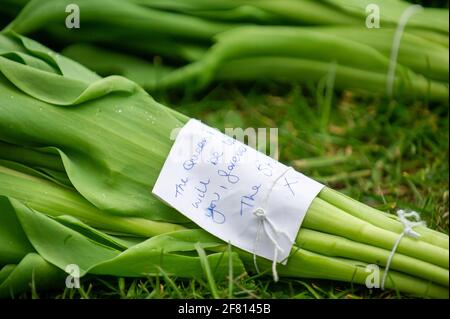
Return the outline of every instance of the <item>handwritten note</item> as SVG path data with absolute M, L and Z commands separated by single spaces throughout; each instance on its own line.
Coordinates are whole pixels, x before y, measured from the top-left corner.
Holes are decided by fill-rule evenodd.
M 263 208 L 272 224 L 289 236 L 280 236 L 277 240 L 283 250 L 277 257 L 279 263 L 284 261 L 289 254 L 305 215 L 312 201 L 322 189 L 323 185 L 238 141 L 229 137 L 197 120 L 190 120 L 180 131 L 152 191 L 158 197 L 185 215 L 202 228 L 221 239 L 253 254 L 272 260 L 274 247 L 268 235 L 261 233 L 259 242 L 255 246 L 256 236 L 260 225 L 257 217 L 253 212 L 259 208 Z

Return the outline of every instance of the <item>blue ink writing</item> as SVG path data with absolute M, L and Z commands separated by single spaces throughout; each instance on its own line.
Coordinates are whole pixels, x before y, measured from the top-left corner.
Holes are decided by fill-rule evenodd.
M 287 186 L 291 192 L 294 197 L 295 197 L 295 194 L 292 188 L 291 189 L 291 185 L 298 183 L 298 181 L 293 182 L 289 183 L 287 179 L 286 180 L 286 176 L 284 179 L 286 182 L 287 183 L 283 186 Z
M 208 181 L 200 181 L 200 185 L 199 187 L 195 187 L 195 189 L 197 192 L 196 199 L 194 203 L 192 203 L 192 206 L 196 207 L 194 208 L 199 208 L 199 206 L 202 202 L 206 195 L 208 188 L 208 184 L 210 183 L 210 179 L 206 180 Z
M 257 169 L 264 175 L 268 177 L 271 177 L 273 174 L 273 168 L 271 163 L 262 163 L 259 161 L 257 161 L 256 164 Z
M 227 177 L 228 182 L 232 184 L 236 184 L 240 179 L 237 175 L 233 174 L 232 173 L 238 165 L 243 155 L 247 150 L 245 146 L 240 146 L 237 150 L 236 152 L 231 159 L 231 160 L 228 166 L 227 165 L 227 170 L 218 170 L 218 175 L 220 176 Z
M 220 196 L 221 195 L 214 191 L 213 195 L 216 199 L 211 200 L 209 207 L 205 210 L 207 211 L 206 215 L 211 218 L 214 222 L 218 224 L 222 224 L 224 223 L 226 219 L 224 214 L 217 210 L 217 205 L 216 203 L 220 200 Z
M 241 197 L 240 206 L 240 215 L 242 216 L 244 208 L 247 207 L 251 207 L 255 206 L 253 204 L 255 200 L 255 197 L 258 193 L 261 186 L 261 184 L 259 185 L 252 186 L 253 193 L 249 195 L 245 195 Z
M 179 195 L 183 195 L 184 189 L 184 188 L 187 184 L 188 180 L 187 176 L 186 178 L 181 178 L 179 183 L 175 185 L 175 198 L 179 197 L 177 196 Z
M 222 140 L 222 144 L 223 143 L 227 145 L 231 145 L 235 144 L 236 140 L 230 137 L 229 137 L 224 140 Z
M 223 155 L 223 152 L 219 154 L 218 152 L 213 152 L 210 159 L 210 163 L 213 165 L 217 165 L 218 164 L 220 159 Z
M 197 143 L 196 147 L 192 156 L 189 160 L 186 160 L 183 164 L 183 168 L 186 170 L 190 170 L 195 167 L 195 165 L 199 162 L 201 155 L 202 152 L 207 142 L 208 141 L 204 138 L 199 142 Z

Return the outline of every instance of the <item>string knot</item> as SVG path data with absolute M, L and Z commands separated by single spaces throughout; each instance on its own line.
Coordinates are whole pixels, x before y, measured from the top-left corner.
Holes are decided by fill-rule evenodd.
M 409 212 L 405 212 L 404 210 L 398 210 L 397 213 L 398 218 L 399 216 L 399 221 L 403 224 L 404 230 L 405 235 L 414 238 L 419 238 L 420 236 L 413 228 L 420 225 L 425 226 L 425 222 L 421 220 L 420 216 L 417 212 L 413 211 Z M 415 220 L 413 221 L 408 218 L 412 218 Z
M 398 56 L 400 47 L 400 43 L 407 23 L 411 16 L 420 11 L 424 8 L 420 5 L 415 4 L 408 7 L 404 10 L 397 25 L 392 44 L 390 56 L 390 60 L 388 69 L 386 85 L 387 85 L 387 93 L 390 98 L 394 92 L 396 68 Z
M 264 219 L 266 219 L 266 213 L 264 209 L 262 208 L 258 208 L 253 211 L 253 213 L 254 215 L 261 220 Z
M 395 242 L 387 261 L 381 284 L 381 289 L 384 290 L 385 281 L 394 255 L 401 240 L 405 236 L 411 237 L 417 239 L 420 237 L 420 234 L 416 232 L 413 228 L 417 226 L 425 226 L 425 222 L 421 220 L 419 213 L 414 211 L 406 212 L 403 210 L 398 210 L 396 214 L 403 226 L 403 231 Z M 410 220 L 411 217 L 414 220 Z
M 255 270 L 259 273 L 256 257 L 257 247 L 260 240 L 260 234 L 262 229 L 266 235 L 272 243 L 274 248 L 274 253 L 272 265 L 272 271 L 274 280 L 276 283 L 279 279 L 276 267 L 277 262 L 278 258 L 278 253 L 284 253 L 284 249 L 282 249 L 279 243 L 279 238 L 282 234 L 291 244 L 292 241 L 287 233 L 282 230 L 278 229 L 274 223 L 270 220 L 265 209 L 261 207 L 259 207 L 252 211 L 254 215 L 259 221 L 259 223 L 256 234 L 254 250 L 253 251 L 253 259 Z M 267 206 L 268 200 L 271 193 L 276 184 L 286 173 L 292 169 L 292 167 L 288 167 L 274 180 L 263 202 L 262 206 Z
M 278 241 L 279 235 L 284 235 L 290 242 L 289 236 L 284 232 L 278 229 L 267 216 L 266 211 L 262 208 L 258 208 L 253 211 L 254 216 L 259 219 L 259 224 L 255 244 L 255 248 L 253 256 L 254 263 L 256 271 L 259 272 L 256 260 L 256 253 L 257 245 L 260 240 L 260 233 L 262 229 L 271 241 L 274 247 L 274 254 L 272 266 L 272 270 L 274 281 L 277 282 L 279 278 L 276 268 L 277 261 L 279 252 L 283 253 L 284 251 L 281 247 Z

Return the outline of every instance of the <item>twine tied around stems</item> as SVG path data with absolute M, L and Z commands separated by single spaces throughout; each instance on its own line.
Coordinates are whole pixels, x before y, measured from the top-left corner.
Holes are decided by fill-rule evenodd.
M 389 97 L 392 97 L 394 88 L 394 84 L 395 74 L 397 62 L 401 39 L 405 28 L 408 21 L 411 16 L 420 11 L 424 8 L 420 5 L 411 5 L 403 11 L 399 21 L 395 32 L 393 41 L 391 49 L 390 60 L 387 76 L 386 87 L 387 93 Z
M 272 264 L 272 268 L 273 278 L 276 283 L 279 279 L 276 267 L 279 252 L 283 253 L 284 251 L 278 242 L 279 235 L 283 235 L 288 239 L 291 244 L 292 242 L 288 235 L 283 231 L 276 227 L 273 223 L 269 218 L 265 209 L 262 208 L 267 206 L 268 199 L 271 195 L 272 191 L 276 184 L 289 170 L 294 169 L 291 167 L 287 167 L 280 176 L 275 179 L 270 188 L 263 202 L 263 207 L 258 207 L 253 212 L 254 216 L 259 220 L 259 223 L 256 235 L 254 248 L 253 253 L 253 260 L 256 271 L 259 273 L 259 269 L 257 264 L 256 255 L 257 247 L 260 241 L 261 237 L 261 231 L 262 229 L 273 244 L 274 248 L 274 255 Z
M 253 256 L 254 264 L 257 272 L 259 272 L 256 260 L 256 244 L 260 241 L 260 237 L 261 229 L 263 229 L 266 234 L 273 244 L 274 246 L 274 255 L 272 265 L 272 271 L 274 280 L 276 283 L 279 279 L 279 277 L 276 269 L 276 265 L 278 257 L 278 252 L 284 253 L 284 250 L 280 246 L 276 238 L 274 238 L 281 234 L 290 240 L 289 236 L 283 231 L 278 229 L 271 221 L 267 216 L 265 210 L 262 208 L 258 208 L 253 211 L 253 213 L 259 220 L 259 224 L 256 236 L 255 246 L 255 250 Z M 272 233 L 275 235 L 273 237 Z
M 424 226 L 425 222 L 421 220 L 419 213 L 415 212 L 416 211 L 406 212 L 403 210 L 398 210 L 397 215 L 404 228 L 403 231 L 395 242 L 387 261 L 381 284 L 381 289 L 384 290 L 385 283 L 390 266 L 394 255 L 402 238 L 405 236 L 418 239 L 421 235 L 412 229 L 417 226 Z M 410 220 L 407 218 L 413 218 L 415 221 Z

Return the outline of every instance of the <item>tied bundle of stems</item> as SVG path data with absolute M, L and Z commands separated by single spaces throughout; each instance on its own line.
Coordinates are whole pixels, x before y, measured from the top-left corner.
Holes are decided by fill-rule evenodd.
M 181 277 L 202 277 L 204 264 L 210 265 L 217 277 L 226 277 L 228 265 L 232 265 L 236 274 L 253 270 L 252 254 L 235 249 L 230 253 L 226 244 L 194 225 L 182 215 L 152 196 L 151 190 L 174 141 L 170 139 L 172 129 L 181 127 L 188 121 L 187 117 L 156 102 L 137 84 L 125 78 L 116 76 L 102 78 L 77 63 L 54 52 L 34 41 L 10 32 L 0 33 L 0 197 L 0 235 L 0 265 L 4 266 L 0 273 L 0 296 L 4 297 L 24 290 L 31 276 L 43 288 L 62 281 L 57 280 L 69 264 L 81 265 L 81 275 L 89 274 L 140 277 L 150 275 L 168 274 Z M 403 230 L 403 225 L 396 219 L 325 187 L 313 201 L 307 213 L 287 263 L 278 267 L 280 276 L 329 279 L 364 284 L 367 278 L 366 266 L 373 263 L 385 268 L 392 249 Z M 421 238 L 403 237 L 392 260 L 384 287 L 417 296 L 439 298 L 448 298 L 448 236 L 423 226 L 415 227 Z M 259 269 L 270 269 L 270 262 L 258 257 Z
M 376 92 L 383 95 L 388 85 L 387 76 L 390 64 L 389 51 L 386 46 L 394 32 L 385 30 L 372 32 L 366 29 L 330 28 L 243 27 L 220 34 L 216 37 L 217 43 L 198 61 L 163 76 L 154 86 L 158 88 L 185 86 L 193 82 L 199 87 L 203 87 L 214 79 L 223 80 L 254 80 L 262 78 L 287 79 L 305 83 L 309 81 L 318 82 L 332 71 L 336 88 Z M 427 96 L 434 100 L 445 102 L 448 98 L 448 85 L 446 77 L 448 73 L 448 49 L 408 34 L 402 52 L 404 66 L 398 64 L 392 88 L 395 96 L 400 96 L 407 92 L 412 99 Z M 423 43 L 430 51 L 426 53 L 424 48 L 418 55 L 417 48 L 418 43 Z M 364 43 L 364 39 L 369 42 L 375 33 L 379 40 L 374 43 Z M 428 57 L 433 55 L 432 62 L 427 65 Z
M 331 72 L 335 78 L 335 88 L 342 90 L 349 89 L 377 95 L 387 95 L 412 99 L 418 98 L 447 103 L 448 99 L 448 9 L 424 8 L 410 17 L 402 34 L 397 57 L 391 55 L 398 24 L 403 14 L 411 4 L 400 0 L 355 1 L 277 0 L 194 1 L 178 0 L 99 0 L 95 1 L 81 0 L 76 3 L 83 14 L 83 26 L 79 29 L 69 29 L 62 23 L 69 0 L 32 0 L 5 29 L 42 38 L 50 37 L 57 48 L 65 47 L 63 54 L 83 64 L 102 75 L 122 75 L 136 82 L 150 92 L 171 89 L 200 89 L 214 81 L 263 81 L 267 78 L 300 83 L 318 83 Z M 382 26 L 378 28 L 367 28 L 367 7 L 375 5 L 379 8 Z M 396 66 L 393 80 L 389 79 L 393 61 Z M 18 7 L 24 1 L 7 0 Z

